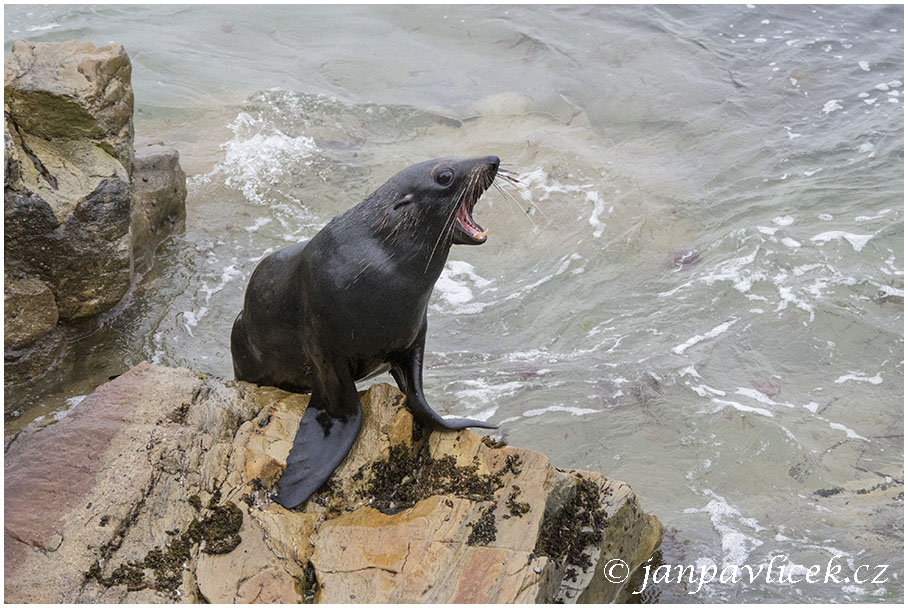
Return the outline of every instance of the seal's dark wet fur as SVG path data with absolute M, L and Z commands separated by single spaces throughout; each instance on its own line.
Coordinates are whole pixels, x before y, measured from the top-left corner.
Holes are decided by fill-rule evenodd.
M 253 273 L 246 291 L 244 308 L 235 321 L 230 341 L 236 379 L 298 392 L 312 392 L 310 403 L 301 420 L 275 500 L 289 508 L 299 505 L 321 486 L 348 453 L 359 431 L 362 414 L 355 382 L 390 370 L 418 422 L 431 428 L 454 430 L 470 427 L 496 428 L 488 423 L 465 419 L 444 419 L 431 409 L 423 396 L 422 371 L 428 301 L 452 244 L 480 244 L 487 239 L 471 216 L 473 206 L 495 177 L 500 159 L 493 156 L 471 159 L 442 159 L 423 162 L 401 171 L 356 206 L 331 220 L 311 241 L 287 247 L 264 258 Z

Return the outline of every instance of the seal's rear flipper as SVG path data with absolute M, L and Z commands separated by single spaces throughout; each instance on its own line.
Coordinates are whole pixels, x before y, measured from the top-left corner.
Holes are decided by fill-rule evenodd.
M 461 418 L 446 419 L 442 417 L 431 408 L 427 402 L 423 393 L 422 378 L 423 346 L 419 344 L 408 352 L 406 358 L 392 367 L 391 372 L 401 391 L 405 393 L 407 400 L 406 404 L 418 422 L 423 425 L 435 430 L 459 430 L 470 427 L 497 429 L 497 425 L 487 422 Z M 425 324 L 423 330 L 423 337 L 425 330 Z
M 294 508 L 308 499 L 332 474 L 349 452 L 358 434 L 362 419 L 362 412 L 359 405 L 347 414 L 346 418 L 332 417 L 327 411 L 313 406 L 314 397 L 303 415 L 287 460 L 287 465 L 280 479 L 275 500 L 286 508 Z

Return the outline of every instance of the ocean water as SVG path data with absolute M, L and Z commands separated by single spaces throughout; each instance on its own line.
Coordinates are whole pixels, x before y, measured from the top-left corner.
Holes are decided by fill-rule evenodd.
M 521 183 L 503 193 L 491 189 L 473 214 L 491 233 L 483 247 L 454 247 L 430 305 L 426 369 L 427 398 L 439 412 L 496 421 L 508 443 L 542 451 L 558 466 L 590 469 L 626 481 L 668 528 L 664 545 L 650 569 L 664 565 L 700 568 L 775 565 L 769 580 L 699 583 L 652 580 L 635 600 L 651 602 L 901 602 L 904 598 L 904 18 L 899 6 L 222 6 L 5 6 L 5 52 L 15 38 L 122 43 L 133 61 L 137 135 L 161 139 L 179 150 L 189 181 L 187 232 L 165 244 L 124 311 L 85 336 L 54 372 L 35 386 L 6 388 L 6 434 L 39 417 L 60 417 L 98 384 L 144 360 L 232 378 L 228 335 L 250 274 L 262 255 L 315 234 L 332 216 L 353 205 L 402 167 L 431 157 L 497 154 Z M 782 566 L 799 582 L 778 582 Z M 821 574 L 804 581 L 813 565 Z

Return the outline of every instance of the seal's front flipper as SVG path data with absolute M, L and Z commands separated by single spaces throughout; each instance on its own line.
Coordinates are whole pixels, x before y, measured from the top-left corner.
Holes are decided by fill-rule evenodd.
M 418 341 L 416 345 L 402 357 L 400 361 L 392 366 L 391 373 L 401 391 L 405 393 L 408 407 L 418 422 L 423 425 L 435 430 L 459 430 L 470 427 L 497 429 L 497 425 L 487 422 L 461 418 L 443 418 L 430 407 L 425 398 L 422 385 L 423 347 L 422 342 Z M 425 336 L 425 324 L 421 335 Z
M 304 502 L 327 480 L 348 454 L 358 434 L 362 420 L 362 411 L 356 388 L 346 369 L 319 370 L 320 386 L 314 387 L 310 403 L 303 415 L 287 460 L 287 465 L 280 479 L 275 500 L 286 508 L 293 508 Z
M 301 420 L 290 452 L 287 459 L 287 465 L 278 484 L 279 491 L 275 498 L 276 502 L 287 508 L 294 508 L 308 499 L 331 475 L 347 455 L 356 439 L 363 415 L 358 407 L 354 415 L 348 416 L 346 420 L 332 417 L 325 411 L 315 407 L 310 403 Z

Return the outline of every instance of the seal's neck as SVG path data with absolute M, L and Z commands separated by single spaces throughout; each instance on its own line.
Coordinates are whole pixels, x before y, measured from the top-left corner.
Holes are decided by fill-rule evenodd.
M 358 215 L 358 221 L 344 224 L 359 226 L 385 256 L 413 276 L 424 276 L 434 284 L 443 268 L 452 244 L 453 217 L 437 217 L 436 209 L 429 207 L 413 207 L 399 211 L 379 198 L 381 193 L 377 192 L 349 211 Z

